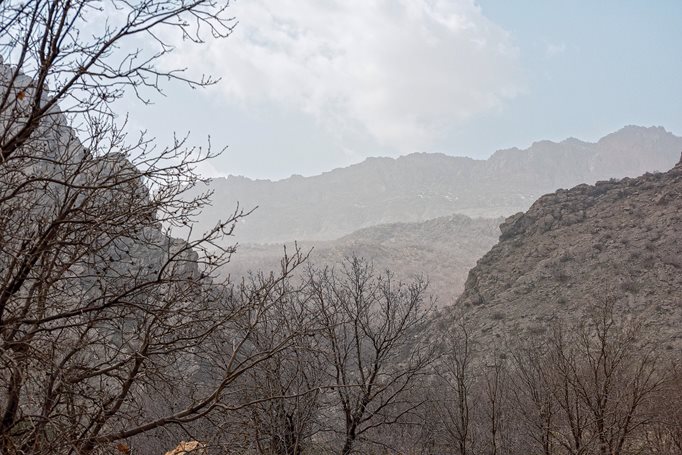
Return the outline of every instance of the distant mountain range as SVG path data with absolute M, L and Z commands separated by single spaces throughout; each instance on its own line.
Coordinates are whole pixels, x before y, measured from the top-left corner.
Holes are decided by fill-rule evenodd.
M 477 217 L 499 217 L 525 210 L 542 194 L 584 183 L 593 183 L 599 180 L 639 175 L 647 171 L 664 171 L 674 165 L 682 149 L 682 139 L 659 127 L 628 126 L 593 143 L 584 142 L 573 138 L 559 142 L 541 141 L 524 150 L 515 148 L 497 151 L 487 161 L 441 154 L 413 154 L 397 158 L 370 158 L 359 164 L 310 177 L 293 176 L 280 181 L 258 180 L 232 176 L 213 180 L 208 187 L 200 186 L 197 191 L 214 190 L 213 204 L 199 215 L 195 232 L 206 230 L 235 209 L 237 202 L 245 209 L 259 207 L 241 223 L 236 232 L 236 240 L 243 243 L 268 243 L 298 240 L 329 240 L 338 238 L 360 229 L 380 224 L 404 222 L 419 222 L 456 213 Z

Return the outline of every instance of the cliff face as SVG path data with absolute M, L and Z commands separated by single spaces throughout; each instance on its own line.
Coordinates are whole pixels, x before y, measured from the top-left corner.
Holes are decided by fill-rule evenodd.
M 157 208 L 151 200 L 149 188 L 143 183 L 142 174 L 124 154 L 111 152 L 95 154 L 84 146 L 56 103 L 46 113 L 23 147 L 25 151 L 9 157 L 0 168 L 0 271 L 10 270 L 17 257 L 24 257 L 31 243 L 53 231 L 51 253 L 62 258 L 70 267 L 64 266 L 63 274 L 72 273 L 80 277 L 80 286 L 74 286 L 70 280 L 63 294 L 83 292 L 91 296 L 114 283 L 118 286 L 132 286 L 134 282 L 152 279 L 169 259 L 177 255 L 181 260 L 174 262 L 172 273 L 184 277 L 198 276 L 197 253 L 189 249 L 186 242 L 168 236 L 155 216 Z M 15 75 L 16 69 L 0 62 L 0 97 L 8 96 L 0 112 L 0 135 L 5 141 L 26 127 L 26 116 L 35 92 L 34 81 L 22 74 Z M 41 270 L 35 277 L 29 273 L 30 279 L 45 280 Z M 9 273 L 0 278 L 8 279 Z
M 673 166 L 682 150 L 682 139 L 658 127 L 647 128 L 628 126 L 593 143 L 570 139 L 560 142 L 541 141 L 524 150 L 512 149 L 498 151 L 486 161 L 438 154 L 414 154 L 398 158 L 371 158 L 359 164 L 311 177 L 296 176 L 276 182 L 235 177 L 214 180 L 207 189 L 215 191 L 213 207 L 204 209 L 194 232 L 200 232 L 214 225 L 216 220 L 233 211 L 238 201 L 243 208 L 260 207 L 235 231 L 238 242 L 263 243 L 299 240 L 331 240 L 372 225 L 401 222 L 419 222 L 456 213 L 474 217 L 491 217 L 506 216 L 528 208 L 540 195 L 559 189 L 609 178 L 633 177 L 648 171 L 664 171 Z
M 594 185 L 582 185 L 543 196 L 533 204 L 527 212 L 514 215 L 501 224 L 501 239 L 471 270 L 456 307 L 464 308 L 469 318 L 475 320 L 482 331 L 500 337 L 508 333 L 517 334 L 527 331 L 543 331 L 556 315 L 578 315 L 587 302 L 606 296 L 614 297 L 635 315 L 649 315 L 654 324 L 674 342 L 682 342 L 682 333 L 679 329 L 682 318 L 682 161 L 668 172 L 644 175 L 640 177 L 598 182 Z

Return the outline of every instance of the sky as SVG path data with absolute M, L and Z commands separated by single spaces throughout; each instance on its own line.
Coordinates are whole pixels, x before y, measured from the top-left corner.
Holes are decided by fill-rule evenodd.
M 561 140 L 570 137 L 593 141 L 626 125 L 659 126 L 682 136 L 682 1 L 676 0 L 542 0 L 233 0 L 230 7 L 239 22 L 230 38 L 193 46 L 178 40 L 174 54 L 163 63 L 169 67 L 187 67 L 190 74 L 211 74 L 222 79 L 215 87 L 194 90 L 175 83 L 166 86 L 166 97 L 153 97 L 154 105 L 144 106 L 130 98 L 123 103 L 132 128 L 147 130 L 162 145 L 170 142 L 174 134 L 190 134 L 190 142 L 204 146 L 209 138 L 214 149 L 227 147 L 224 153 L 199 169 L 207 176 L 241 175 L 261 179 L 283 179 L 293 174 L 312 175 L 363 161 L 370 156 L 398 156 L 415 152 L 434 152 L 484 159 L 500 148 L 527 147 L 537 140 Z

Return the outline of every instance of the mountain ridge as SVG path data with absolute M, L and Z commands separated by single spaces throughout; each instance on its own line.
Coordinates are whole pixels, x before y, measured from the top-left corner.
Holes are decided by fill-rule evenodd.
M 657 132 L 663 135 L 678 137 L 671 131 L 660 125 L 650 126 L 643 126 L 631 124 L 625 126 L 614 132 L 606 134 L 595 142 L 585 141 L 572 136 L 558 141 L 545 139 L 534 141 L 526 148 L 521 148 L 517 146 L 497 149 L 486 158 L 475 158 L 467 156 L 450 154 L 442 152 L 414 152 L 394 157 L 390 156 L 369 156 L 361 161 L 344 166 L 340 166 L 317 174 L 309 175 L 293 174 L 287 177 L 277 179 L 259 178 L 254 178 L 239 174 L 229 174 L 225 176 L 211 177 L 212 181 L 227 180 L 238 180 L 259 183 L 278 183 L 291 180 L 312 179 L 325 176 L 339 171 L 364 165 L 370 162 L 391 162 L 403 160 L 410 157 L 431 156 L 443 158 L 477 162 L 485 162 L 510 152 L 523 152 L 544 145 L 572 145 L 593 146 L 614 136 L 633 131 L 642 131 Z
M 298 240 L 331 240 L 368 226 L 397 222 L 418 222 L 455 213 L 476 217 L 495 218 L 526 210 L 538 196 L 558 189 L 615 177 L 635 176 L 647 171 L 667 169 L 675 163 L 682 148 L 682 139 L 659 127 L 650 128 L 629 126 L 592 143 L 568 139 L 562 142 L 539 141 L 527 149 L 509 149 L 498 151 L 486 160 L 436 154 L 416 153 L 397 158 L 372 158 L 358 164 L 310 177 L 299 176 L 274 182 L 267 180 L 253 180 L 243 177 L 216 179 L 201 189 L 215 192 L 213 205 L 199 214 L 195 232 L 205 231 L 227 213 L 231 213 L 238 202 L 244 208 L 260 207 L 237 228 L 235 240 L 245 243 L 268 243 Z

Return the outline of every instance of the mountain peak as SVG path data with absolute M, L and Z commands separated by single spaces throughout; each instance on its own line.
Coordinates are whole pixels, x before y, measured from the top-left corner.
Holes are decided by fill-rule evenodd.
M 601 138 L 598 142 L 607 142 L 613 140 L 621 140 L 623 139 L 628 140 L 640 138 L 640 139 L 644 139 L 660 137 L 676 137 L 662 126 L 652 126 L 648 127 L 635 125 L 628 125 L 618 130 Z

